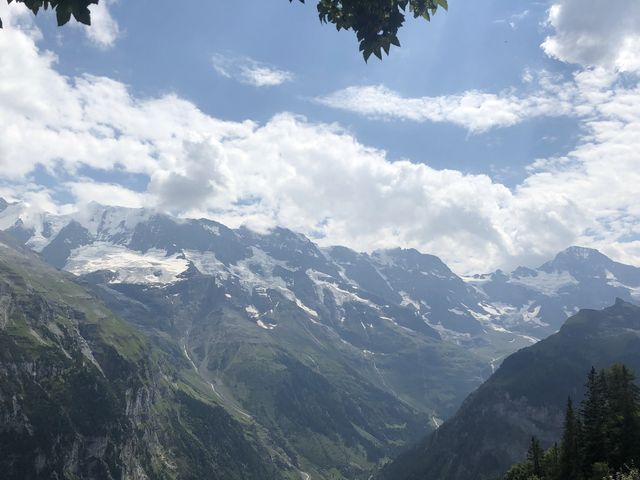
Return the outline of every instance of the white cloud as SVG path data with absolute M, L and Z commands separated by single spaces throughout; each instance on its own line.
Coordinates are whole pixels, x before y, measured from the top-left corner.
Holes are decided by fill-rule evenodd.
M 547 23 L 554 29 L 554 33 L 545 40 L 542 47 L 548 55 L 561 61 L 586 66 L 597 66 L 616 69 L 623 72 L 640 72 L 640 2 L 636 0 L 617 0 L 613 3 L 600 0 L 556 0 L 549 10 Z
M 420 122 L 454 123 L 473 133 L 480 133 L 496 128 L 511 126 L 533 118 L 585 114 L 579 96 L 584 92 L 577 91 L 573 84 L 559 82 L 545 73 L 534 78 L 527 69 L 522 79 L 527 89 L 511 89 L 496 93 L 471 90 L 458 94 L 429 97 L 406 97 L 384 86 L 351 86 L 315 100 L 329 107 L 350 111 L 371 118 L 404 120 Z M 554 31 L 541 45 L 546 54 L 561 61 L 597 70 L 601 81 L 614 83 L 617 72 L 640 72 L 640 0 L 622 0 L 610 3 L 599 0 L 557 0 L 549 9 L 547 23 Z M 526 10 L 500 22 L 506 22 L 513 26 L 528 16 L 530 11 Z
M 90 5 L 92 26 L 84 26 L 73 19 L 66 25 L 72 28 L 82 28 L 88 39 L 96 46 L 106 49 L 112 47 L 121 34 L 119 26 L 117 22 L 110 13 L 110 7 L 119 0 L 100 0 L 98 5 Z M 22 3 L 15 2 L 9 5 L 5 2 L 0 2 L 0 17 L 6 27 L 11 27 L 15 29 L 21 29 L 23 33 L 33 36 L 39 39 L 41 35 L 40 31 L 34 28 L 34 17 L 31 11 Z M 55 21 L 52 17 L 51 21 Z
M 182 163 L 178 169 L 164 170 L 159 170 L 152 174 L 149 191 L 157 196 L 160 206 L 167 210 L 178 212 L 184 211 L 207 202 L 211 203 L 227 186 L 228 179 L 231 175 L 228 170 L 224 147 L 217 140 L 208 139 L 197 143 L 191 142 L 185 142 L 183 146 L 184 154 L 182 158 Z
M 256 87 L 266 87 L 277 86 L 291 81 L 295 78 L 292 73 L 247 57 L 233 57 L 215 53 L 212 57 L 212 63 L 214 68 L 218 74 L 224 77 L 234 79 L 242 83 Z
M 362 250 L 402 245 L 437 254 L 462 273 L 536 263 L 573 243 L 599 247 L 619 259 L 640 264 L 640 207 L 637 186 L 640 182 L 640 87 L 622 85 L 611 73 L 601 69 L 584 70 L 565 83 L 544 75 L 534 79 L 535 91 L 554 91 L 553 103 L 566 94 L 564 108 L 581 119 L 585 133 L 578 147 L 559 158 L 536 162 L 523 184 L 511 189 L 484 175 L 469 175 L 453 170 L 440 170 L 403 160 L 393 161 L 382 151 L 366 147 L 338 125 L 315 123 L 285 112 L 263 124 L 226 122 L 205 114 L 192 104 L 174 95 L 143 99 L 135 97 L 125 85 L 105 77 L 83 76 L 68 79 L 55 70 L 55 56 L 38 49 L 35 35 L 8 28 L 0 37 L 0 124 L 4 126 L 0 147 L 0 191 L 14 199 L 21 197 L 50 206 L 51 196 L 27 177 L 39 165 L 54 175 L 65 172 L 57 188 L 71 194 L 79 205 L 91 199 L 123 205 L 159 207 L 182 215 L 211 217 L 233 226 L 246 224 L 263 229 L 279 224 L 318 237 L 321 244 L 343 244 Z M 83 165 L 109 174 L 115 171 L 147 176 L 150 186 L 144 191 L 135 191 L 110 177 L 88 179 L 81 174 Z M 467 110 L 491 113 L 486 106 L 461 100 L 453 110 L 441 106 L 438 114 L 482 130 L 488 124 L 475 120 Z M 528 104 L 524 96 L 504 94 L 484 101 Z M 528 107 L 509 107 L 510 115 L 520 118 Z M 536 99 L 534 107 L 544 112 L 548 107 Z M 492 122 L 510 122 L 509 117 Z
M 22 16 L 29 16 L 30 12 L 25 5 L 21 3 L 17 3 L 9 4 L 3 1 L 0 5 L 0 16 L 3 20 L 3 26 L 11 26 L 16 27 L 17 19 Z
M 89 8 L 91 12 L 91 26 L 83 26 L 86 34 L 90 41 L 98 47 L 106 49 L 112 47 L 121 34 L 119 25 L 110 12 L 110 8 L 118 0 L 99 0 L 98 5 L 91 5 Z
M 383 86 L 352 86 L 315 100 L 330 107 L 354 112 L 372 118 L 407 120 L 417 122 L 454 123 L 474 133 L 481 133 L 494 128 L 511 126 L 532 118 L 543 116 L 560 116 L 572 114 L 575 93 L 574 85 L 559 83 L 544 72 L 538 76 L 534 91 L 519 94 L 512 90 L 495 93 L 488 93 L 475 90 L 467 91 L 460 94 L 431 97 L 405 98 L 398 93 Z M 529 71 L 525 77 L 528 84 L 534 81 Z
M 149 205 L 150 200 L 152 201 L 147 194 L 136 192 L 117 184 L 106 183 L 102 183 L 87 179 L 80 178 L 71 182 L 66 182 L 64 185 L 75 198 L 76 202 L 81 205 L 85 205 L 91 202 L 95 202 L 106 205 L 130 207 L 133 208 L 142 208 Z
M 504 24 L 508 24 L 513 30 L 517 29 L 519 24 L 529 17 L 531 11 L 527 9 L 526 10 L 513 14 L 507 18 L 497 19 L 494 23 Z

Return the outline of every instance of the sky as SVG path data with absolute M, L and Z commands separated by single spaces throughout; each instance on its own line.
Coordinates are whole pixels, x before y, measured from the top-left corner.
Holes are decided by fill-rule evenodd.
M 313 1 L 259 0 L 168 3 L 164 0 L 102 0 L 92 11 L 93 25 L 56 27 L 50 11 L 35 18 L 21 6 L 0 1 L 0 105 L 0 197 L 27 203 L 35 211 L 62 213 L 79 210 L 89 202 L 156 209 L 180 216 L 212 218 L 233 227 L 245 225 L 263 232 L 279 224 L 305 234 L 321 245 L 341 244 L 362 251 L 401 246 L 437 255 L 460 274 L 538 265 L 571 244 L 597 248 L 617 260 L 640 266 L 640 1 L 560 0 L 517 2 L 510 0 L 450 1 L 449 12 L 439 11 L 431 22 L 409 19 L 399 35 L 402 45 L 382 60 L 362 61 L 354 35 L 319 23 Z

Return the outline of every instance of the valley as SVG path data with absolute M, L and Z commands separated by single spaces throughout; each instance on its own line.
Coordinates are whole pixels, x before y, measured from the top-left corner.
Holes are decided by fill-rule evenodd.
M 454 414 L 466 396 L 482 384 L 510 354 L 556 332 L 567 317 L 584 307 L 604 308 L 618 297 L 630 302 L 638 298 L 640 269 L 616 263 L 594 250 L 572 247 L 537 269 L 521 268 L 508 275 L 501 272 L 461 278 L 436 257 L 401 249 L 361 253 L 342 247 L 320 248 L 301 234 L 279 228 L 267 233 L 231 229 L 210 220 L 179 219 L 147 210 L 92 205 L 80 214 L 64 216 L 31 213 L 23 204 L 8 204 L 0 213 L 0 226 L 17 241 L 37 253 L 51 265 L 68 272 L 119 317 L 143 333 L 173 364 L 206 388 L 208 396 L 285 463 L 315 479 L 367 478 L 377 467 L 403 451 Z

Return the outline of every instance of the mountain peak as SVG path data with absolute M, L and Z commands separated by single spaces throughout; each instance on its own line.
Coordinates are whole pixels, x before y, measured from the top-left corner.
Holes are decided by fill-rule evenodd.
M 571 246 L 556 255 L 554 259 L 541 266 L 540 270 L 547 272 L 560 271 L 565 271 L 577 273 L 577 271 L 585 272 L 588 271 L 593 273 L 609 267 L 614 263 L 610 258 L 595 249 L 577 246 Z
M 383 249 L 375 250 L 372 255 L 381 259 L 391 259 L 402 260 L 415 263 L 431 262 L 435 265 L 439 265 L 443 263 L 439 258 L 433 255 L 423 253 L 414 248 L 407 248 L 397 247 L 395 248 Z
M 8 203 L 4 198 L 0 197 L 0 212 L 4 211 L 7 208 L 8 204 Z
M 571 246 L 566 249 L 558 254 L 556 258 L 563 256 L 566 257 L 572 257 L 572 258 L 585 260 L 595 258 L 601 258 L 606 256 L 596 249 L 578 246 Z
M 623 311 L 627 311 L 631 310 L 636 312 L 636 314 L 640 312 L 640 308 L 638 305 L 625 300 L 617 296 L 614 304 L 604 310 L 611 312 L 618 311 L 616 312 Z

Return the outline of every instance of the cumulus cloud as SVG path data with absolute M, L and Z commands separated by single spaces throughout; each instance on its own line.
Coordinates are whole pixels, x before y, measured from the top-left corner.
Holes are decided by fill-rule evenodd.
M 555 80 L 544 72 L 535 78 L 526 70 L 523 80 L 530 88 L 511 89 L 496 93 L 471 90 L 457 94 L 432 97 L 406 97 L 382 85 L 351 86 L 315 100 L 329 107 L 353 112 L 370 118 L 457 124 L 475 134 L 482 133 L 494 128 L 507 127 L 538 117 L 550 117 L 581 114 L 580 92 L 572 84 Z M 599 80 L 613 83 L 616 72 L 640 72 L 640 2 L 636 0 L 622 0 L 612 3 L 595 0 L 558 0 L 549 8 L 547 24 L 554 31 L 541 45 L 549 57 L 599 71 Z M 528 16 L 530 11 L 526 10 L 500 22 L 506 22 L 513 26 Z
M 640 3 L 636 0 L 617 0 L 613 2 L 604 2 L 600 0 L 556 0 L 549 10 L 547 23 L 555 32 L 542 43 L 542 48 L 548 55 L 561 61 L 586 66 L 597 66 L 616 69 L 623 72 L 640 72 Z
M 83 26 L 87 36 L 92 43 L 97 46 L 104 49 L 112 47 L 121 34 L 119 25 L 111 14 L 110 9 L 117 0 L 100 0 L 98 4 L 90 6 L 92 26 Z
M 198 143 L 186 141 L 183 146 L 183 155 L 181 164 L 178 169 L 160 170 L 152 174 L 149 191 L 157 196 L 160 206 L 170 211 L 181 212 L 202 204 L 213 201 L 226 188 L 229 176 L 224 149 L 220 143 L 212 139 L 207 139 Z
M 72 19 L 68 25 L 72 28 L 82 28 L 85 34 L 92 44 L 100 48 L 107 49 L 114 46 L 121 33 L 120 27 L 117 22 L 110 13 L 110 9 L 118 0 L 100 0 L 97 5 L 90 5 L 92 26 L 87 26 L 83 25 Z M 24 4 L 15 2 L 9 5 L 5 2 L 0 2 L 0 17 L 5 25 L 14 28 L 19 28 L 25 33 L 39 38 L 41 35 L 39 31 L 33 27 L 33 14 Z
M 142 208 L 149 205 L 150 198 L 148 194 L 133 191 L 121 185 L 101 182 L 97 182 L 88 178 L 79 178 L 79 179 L 65 183 L 64 186 L 74 197 L 77 203 L 81 205 L 85 205 L 91 202 L 96 202 L 106 205 L 121 206 L 135 208 Z
M 215 53 L 212 57 L 212 63 L 215 70 L 221 76 L 239 81 L 241 83 L 257 87 L 268 87 L 277 86 L 293 80 L 294 76 L 291 72 L 263 63 L 247 57 L 233 57 Z
M 244 224 L 264 230 L 279 224 L 312 236 L 322 244 L 345 244 L 361 251 L 402 245 L 437 254 L 461 273 L 540 262 L 564 247 L 576 243 L 598 247 L 624 261 L 640 263 L 640 208 L 637 189 L 640 180 L 640 87 L 621 84 L 608 70 L 590 69 L 564 81 L 545 76 L 535 80 L 536 88 L 567 92 L 566 109 L 583 121 L 584 137 L 572 152 L 533 164 L 526 181 L 512 189 L 484 175 L 473 175 L 390 158 L 385 152 L 365 146 L 339 125 L 313 122 L 288 113 L 280 113 L 265 123 L 221 121 L 204 113 L 193 104 L 174 95 L 143 99 L 133 95 L 125 85 L 109 78 L 92 76 L 64 77 L 56 71 L 56 56 L 38 48 L 36 35 L 10 27 L 0 37 L 0 124 L 5 127 L 0 138 L 0 191 L 50 207 L 52 200 L 44 186 L 34 186 L 29 174 L 39 167 L 54 176 L 65 173 L 58 186 L 79 205 L 90 199 L 123 205 L 156 207 L 186 216 L 206 216 L 234 226 Z M 124 172 L 148 177 L 148 186 L 134 188 L 125 182 L 101 181 L 99 175 L 87 179 L 86 168 L 106 172 Z M 467 115 L 443 109 L 450 118 Z M 521 115 L 519 108 L 510 109 L 511 115 Z M 55 206 L 66 211 L 74 205 Z M 541 100 L 535 107 L 544 110 Z
M 5 28 L 21 29 L 25 33 L 37 37 L 38 39 L 42 36 L 39 31 L 33 28 L 33 13 L 22 3 L 14 2 L 10 4 L 6 2 L 0 2 L 0 20 L 1 18 Z
M 453 123 L 462 127 L 473 133 L 482 133 L 494 128 L 511 126 L 536 117 L 546 116 L 551 117 L 573 114 L 573 102 L 576 91 L 571 84 L 558 83 L 544 71 L 536 80 L 535 90 L 519 94 L 512 90 L 496 93 L 490 93 L 473 90 L 458 94 L 433 97 L 405 97 L 383 86 L 352 86 L 317 99 L 317 102 L 330 107 L 349 111 L 372 118 L 405 120 L 417 122 Z M 533 78 L 527 77 L 527 82 L 533 82 Z

